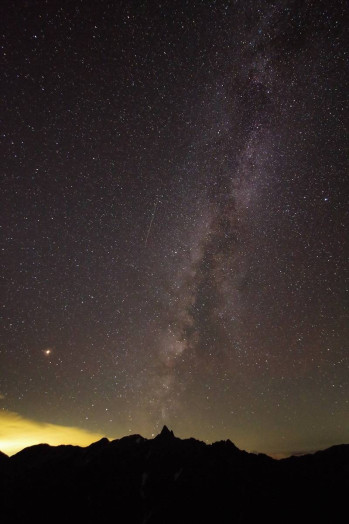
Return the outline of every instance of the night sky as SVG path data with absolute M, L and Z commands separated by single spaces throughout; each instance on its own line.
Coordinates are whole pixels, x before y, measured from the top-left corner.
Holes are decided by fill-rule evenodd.
M 2 310 L 0 360 L 0 449 L 6 452 L 14 438 L 22 448 L 29 442 L 28 427 L 38 428 L 39 441 L 45 440 L 43 429 L 56 428 L 58 442 L 71 425 L 92 441 L 103 435 L 113 438 L 135 433 L 151 438 L 165 423 L 180 437 L 195 437 L 209 442 L 228 438 L 241 448 L 279 454 L 318 449 L 349 441 L 348 314 L 346 288 L 348 204 L 346 113 L 347 70 L 345 60 L 344 1 L 237 0 L 233 1 L 29 1 L 1 2 L 3 74 L 2 93 L 2 159 L 1 196 Z

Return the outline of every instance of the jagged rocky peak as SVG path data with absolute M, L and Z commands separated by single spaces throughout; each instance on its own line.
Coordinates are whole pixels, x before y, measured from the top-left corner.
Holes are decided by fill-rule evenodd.
M 174 434 L 172 430 L 169 430 L 167 426 L 165 425 L 164 425 L 161 432 L 158 436 L 160 436 L 162 438 L 174 438 Z

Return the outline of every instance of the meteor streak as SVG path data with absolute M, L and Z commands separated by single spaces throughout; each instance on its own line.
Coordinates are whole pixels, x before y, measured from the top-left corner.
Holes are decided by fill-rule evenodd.
M 151 230 L 155 215 L 157 206 L 158 205 L 158 201 L 156 201 L 154 207 L 154 208 L 151 219 L 150 223 L 146 237 L 145 242 L 145 246 L 147 246 L 148 238 Z

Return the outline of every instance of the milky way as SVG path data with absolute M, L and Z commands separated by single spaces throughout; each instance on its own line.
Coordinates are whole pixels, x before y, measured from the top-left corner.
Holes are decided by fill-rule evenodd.
M 165 423 L 181 436 L 195 436 L 207 441 L 228 437 L 241 447 L 277 453 L 314 449 L 349 440 L 347 318 L 345 306 L 347 202 L 346 174 L 344 2 L 284 2 L 116 2 L 71 2 L 67 5 L 21 2 L 21 9 L 6 1 L 3 7 L 5 80 L 3 210 L 4 296 L 0 386 L 2 409 L 37 421 L 76 426 L 113 437 L 136 431 L 150 437 Z

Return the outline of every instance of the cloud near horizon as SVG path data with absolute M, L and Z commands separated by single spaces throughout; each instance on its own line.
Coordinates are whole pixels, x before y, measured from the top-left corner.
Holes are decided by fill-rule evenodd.
M 80 428 L 35 421 L 14 412 L 4 410 L 0 412 L 0 451 L 8 455 L 12 455 L 26 447 L 42 443 L 46 443 L 52 445 L 69 444 L 73 445 L 86 446 L 98 440 L 104 436 L 98 433 L 94 433 Z

